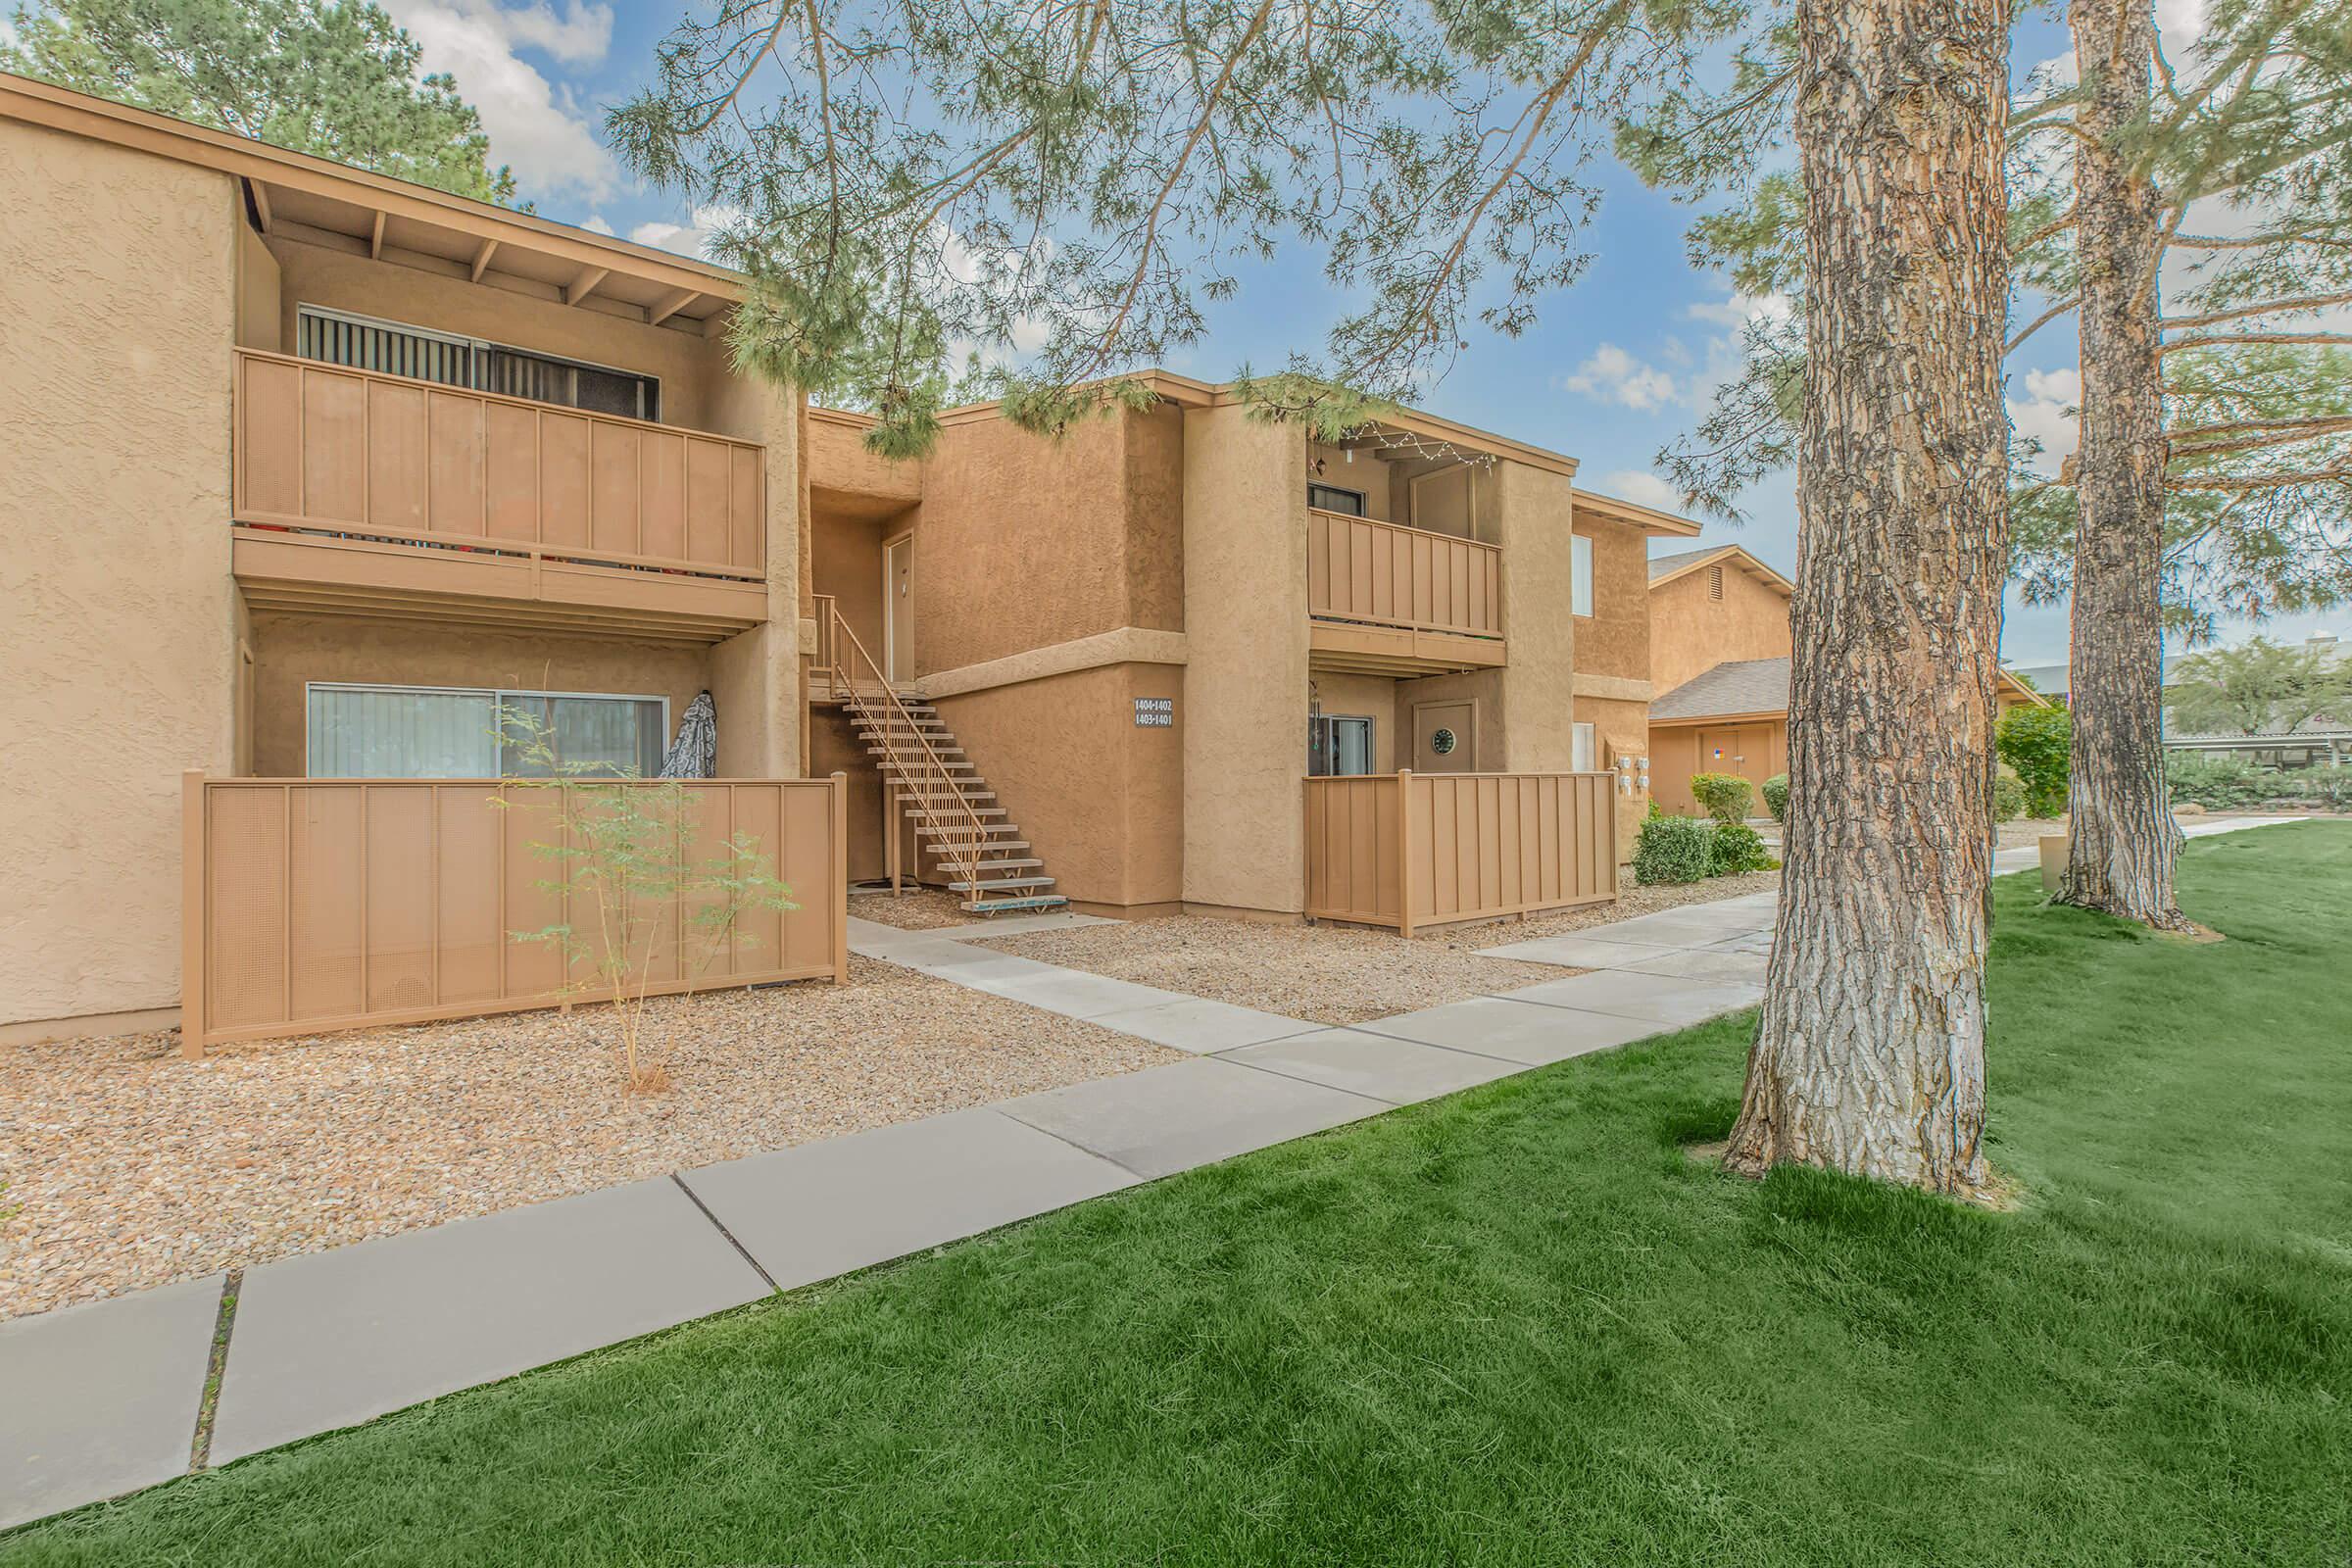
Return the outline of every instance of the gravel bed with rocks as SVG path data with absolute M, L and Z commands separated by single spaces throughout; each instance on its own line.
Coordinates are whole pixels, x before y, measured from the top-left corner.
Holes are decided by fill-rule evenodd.
M 1161 1047 L 854 956 L 851 980 L 650 1002 L 647 1036 L 671 1087 L 649 1097 L 623 1093 L 610 1008 L 597 1006 L 222 1047 L 198 1063 L 181 1059 L 174 1032 L 0 1048 L 0 1319 L 1020 1095 L 1179 1059 Z
M 888 892 L 853 894 L 848 910 L 854 916 L 906 930 L 926 930 L 984 923 L 986 918 L 963 910 L 960 896 L 937 888 L 908 888 L 894 896 Z

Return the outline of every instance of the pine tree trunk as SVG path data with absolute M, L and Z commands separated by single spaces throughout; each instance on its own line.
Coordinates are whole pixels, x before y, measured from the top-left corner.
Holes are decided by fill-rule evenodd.
M 2143 114 L 2150 96 L 2155 29 L 2148 0 L 2075 0 L 2070 13 L 2080 77 L 2089 93 L 2076 114 L 2082 133 L 2076 150 L 2077 230 L 2081 270 L 2080 352 L 2082 386 L 2069 682 L 2073 710 L 2069 866 L 2057 900 L 2163 929 L 2189 928 L 2175 903 L 2173 876 L 2180 836 L 2171 814 L 2164 771 L 2160 596 L 2165 514 L 2165 447 L 2158 331 L 2161 238 L 2156 189 L 2131 173 L 2132 153 L 2118 149 L 2114 138 Z
M 2007 290 L 2004 177 L 2009 15 L 2004 0 L 1798 0 L 1800 82 L 1796 126 L 1807 198 L 1807 340 L 1785 874 L 1766 1000 L 1726 1164 L 1755 1174 L 1777 1162 L 1802 1162 L 1954 1194 L 1982 1184 L 1984 980 L 1991 839 L 1989 784 L 1997 639 L 2007 553 L 2006 432 L 2000 368 Z

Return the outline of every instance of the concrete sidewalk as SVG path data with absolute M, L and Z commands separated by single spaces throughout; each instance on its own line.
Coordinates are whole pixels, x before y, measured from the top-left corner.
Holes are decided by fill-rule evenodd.
M 0 1324 L 0 1528 L 168 1480 L 188 1471 L 217 1331 L 228 1335 L 208 1456 L 216 1464 L 1129 1187 L 1539 1066 L 1701 1021 L 1759 1000 L 1776 896 L 1762 895 L 1681 908 L 1485 952 L 1591 971 L 1348 1028 L 1333 1028 L 995 954 L 970 939 L 1089 920 L 1066 913 L 930 933 L 854 922 L 856 951 L 973 988 L 1168 1045 L 1194 1057 L 1133 1073 L 246 1269 L 230 1312 L 218 1276 Z M 2030 849 L 1995 859 L 2004 872 L 2037 864 Z

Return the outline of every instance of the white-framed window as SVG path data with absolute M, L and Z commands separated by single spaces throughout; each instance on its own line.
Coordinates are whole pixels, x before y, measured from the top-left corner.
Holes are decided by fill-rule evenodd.
M 1317 715 L 1310 718 L 1308 773 L 1315 777 L 1368 775 L 1375 771 L 1375 746 L 1374 719 L 1368 716 Z
M 1577 722 L 1572 725 L 1572 771 L 1591 772 L 1596 770 L 1597 745 L 1594 724 L 1587 722 Z
M 1593 615 L 1592 540 L 1585 535 L 1572 535 L 1572 614 L 1579 616 Z
M 661 383 L 657 377 L 623 369 L 305 304 L 298 309 L 297 352 L 301 358 L 651 421 L 661 417 Z
M 511 739 L 503 743 L 509 715 L 524 715 L 546 729 L 560 763 L 588 765 L 596 776 L 656 776 L 669 738 L 668 699 L 656 696 L 313 682 L 306 689 L 307 776 L 318 778 L 463 778 L 521 776 L 546 769 L 530 765 Z

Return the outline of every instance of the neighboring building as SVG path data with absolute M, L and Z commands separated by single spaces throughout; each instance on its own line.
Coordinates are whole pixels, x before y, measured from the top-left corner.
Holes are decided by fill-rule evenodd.
M 1651 614 L 1651 660 L 1658 691 L 1649 706 L 1648 738 L 1653 798 L 1670 813 L 1698 814 L 1688 781 L 1700 771 L 1738 774 L 1758 786 L 1788 768 L 1788 713 L 1792 654 L 1788 611 L 1794 584 L 1740 546 L 1728 545 L 1654 558 L 1648 564 Z M 2004 670 L 1996 694 L 2002 710 L 2042 700 Z
M 516 707 L 552 724 L 564 753 L 649 770 L 698 691 L 714 694 L 721 777 L 851 776 L 851 876 L 905 870 L 955 881 L 935 852 L 960 833 L 985 838 L 985 897 L 1298 917 L 1312 858 L 1302 808 L 1309 772 L 1623 769 L 1619 857 L 1645 803 L 1632 788 L 1652 680 L 1642 560 L 1648 537 L 1694 535 L 1690 521 L 1575 490 L 1573 458 L 1415 413 L 1332 448 L 1248 414 L 1224 389 L 1162 373 L 1156 406 L 1085 423 L 1057 443 L 1021 434 L 986 407 L 954 412 L 926 460 L 891 465 L 862 449 L 862 421 L 732 372 L 722 333 L 741 280 L 715 267 L 13 77 L 0 77 L 1 513 L 9 538 L 1 754 L 16 784 L 5 830 L 14 917 L 0 932 L 0 1028 L 71 1020 L 84 1032 L 165 1021 L 180 991 L 182 769 L 222 777 L 488 777 L 508 767 L 488 732 Z M 885 833 L 885 767 L 904 831 Z M 1592 838 L 1592 821 L 1537 825 Z
M 2322 713 L 2297 723 L 2290 729 L 2273 729 L 2256 733 L 2183 730 L 2178 726 L 2169 705 L 2165 714 L 2165 746 L 2172 751 L 2237 758 L 2259 766 L 2279 769 L 2342 765 L 2352 755 L 2352 712 Z M 2308 638 L 2305 645 L 2328 666 L 2339 669 L 2349 656 L 2334 633 L 2323 631 Z M 2169 656 L 2164 662 L 2168 685 L 2178 659 Z

